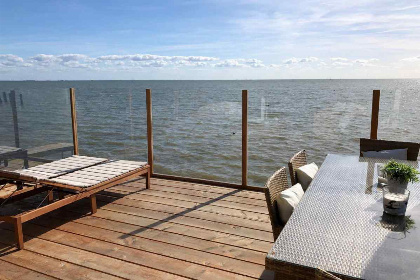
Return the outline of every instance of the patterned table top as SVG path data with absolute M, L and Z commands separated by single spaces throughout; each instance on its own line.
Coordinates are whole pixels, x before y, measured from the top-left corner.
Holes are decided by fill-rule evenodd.
M 302 269 L 320 268 L 346 276 L 367 279 L 420 279 L 420 221 L 420 183 L 410 184 L 407 188 L 411 191 L 406 216 L 396 220 L 391 216 L 384 215 L 382 201 L 382 190 L 377 183 L 378 164 L 384 164 L 389 160 L 362 158 L 355 156 L 334 155 L 330 154 L 326 158 L 315 178 L 267 256 L 267 268 L 275 269 L 281 266 L 298 266 Z M 415 223 L 413 227 L 406 228 L 408 215 L 410 221 Z M 419 162 L 403 161 L 405 162 L 419 168 Z

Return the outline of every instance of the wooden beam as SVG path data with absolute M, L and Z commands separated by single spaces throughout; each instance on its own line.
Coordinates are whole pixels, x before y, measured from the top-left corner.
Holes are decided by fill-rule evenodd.
M 16 147 L 20 147 L 19 131 L 18 122 L 17 111 L 16 98 L 16 94 L 14 90 L 12 90 L 9 94 L 9 99 L 12 111 L 12 113 L 14 129 L 15 145 Z
M 77 128 L 77 124 L 76 105 L 75 94 L 75 90 L 74 88 L 70 88 L 70 96 L 71 114 L 72 122 L 73 142 L 73 151 L 74 155 L 79 155 L 78 139 Z
M 248 168 L 248 91 L 246 90 L 242 90 L 242 186 L 245 187 L 247 186 Z
M 152 102 L 151 89 L 146 89 L 146 94 L 147 124 L 147 131 L 148 151 L 148 163 L 150 167 L 150 173 L 153 174 L 153 137 L 152 116 Z
M 15 237 L 17 244 L 18 249 L 20 250 L 24 249 L 24 243 L 23 236 L 22 223 L 20 218 L 16 218 L 18 219 L 15 219 L 14 224 L 15 233 Z
M 154 173 L 152 177 L 154 178 L 170 180 L 177 181 L 193 183 L 207 185 L 223 187 L 241 190 L 246 190 L 258 192 L 264 192 L 264 188 L 256 186 L 243 186 L 239 184 L 236 184 L 224 182 L 210 180 L 194 178 L 178 176 L 174 175 L 160 174 Z
M 372 110 L 371 122 L 371 126 L 370 139 L 377 139 L 378 126 L 379 116 L 380 93 L 380 90 L 373 90 Z

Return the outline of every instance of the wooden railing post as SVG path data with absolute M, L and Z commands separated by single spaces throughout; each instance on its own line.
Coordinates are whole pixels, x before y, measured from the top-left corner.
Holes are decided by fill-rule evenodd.
M 377 139 L 378 126 L 379 116 L 380 93 L 380 90 L 373 90 L 372 110 L 371 122 L 371 126 L 370 139 Z
M 242 186 L 245 187 L 249 184 L 247 182 L 248 168 L 248 91 L 246 90 L 242 90 Z
M 78 139 L 77 130 L 77 122 L 76 109 L 75 90 L 74 88 L 70 88 L 70 97 L 71 113 L 72 123 L 73 141 L 74 155 L 79 155 Z
M 153 141 L 152 112 L 152 102 L 151 89 L 146 89 L 146 99 L 147 119 L 147 131 L 148 151 L 148 163 L 150 166 L 150 170 L 151 176 L 153 173 Z
M 13 122 L 14 128 L 15 147 L 20 147 L 19 129 L 18 124 L 17 110 L 16 99 L 16 94 L 14 90 L 12 90 L 9 94 L 9 99 L 12 111 Z

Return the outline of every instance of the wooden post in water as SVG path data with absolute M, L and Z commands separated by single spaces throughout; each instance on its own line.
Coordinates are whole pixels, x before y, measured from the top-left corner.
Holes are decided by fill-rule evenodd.
M 23 108 L 24 103 L 23 105 L 23 98 L 22 94 L 19 94 L 20 100 L 20 104 Z
M 150 172 L 152 176 L 153 174 L 153 137 L 152 116 L 152 102 L 151 89 L 146 89 L 146 99 L 147 119 L 147 131 L 148 151 L 148 163 L 150 166 Z
M 71 113 L 72 123 L 73 141 L 74 155 L 79 155 L 78 139 L 77 128 L 77 123 L 76 106 L 75 93 L 75 89 L 73 88 L 69 88 L 70 96 Z
M 242 186 L 245 187 L 249 184 L 247 182 L 248 168 L 248 91 L 246 90 L 242 90 Z
M 13 121 L 14 128 L 15 144 L 16 147 L 20 147 L 19 131 L 18 122 L 17 112 L 16 99 L 16 94 L 14 90 L 12 90 L 9 94 L 9 99 L 12 111 Z
M 3 92 L 3 98 L 5 103 L 7 103 L 8 102 L 6 92 Z
M 373 90 L 372 110 L 371 122 L 371 126 L 370 139 L 377 139 L 378 126 L 379 116 L 380 93 L 380 90 Z

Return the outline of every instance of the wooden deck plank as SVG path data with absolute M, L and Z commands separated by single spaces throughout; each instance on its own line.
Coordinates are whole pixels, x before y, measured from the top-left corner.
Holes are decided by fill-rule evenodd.
M 54 278 L 49 276 L 17 265 L 1 260 L 0 259 L 0 263 L 1 271 L 0 280 L 10 280 L 14 279 L 25 280 L 32 280 L 41 279 L 48 280 L 57 279 L 59 278 Z
M 144 179 L 124 183 L 97 194 L 98 210 L 96 214 L 90 216 L 90 206 L 88 200 L 81 200 L 37 219 L 24 224 L 25 251 L 8 251 L 0 257 L 0 261 L 6 262 L 10 265 L 22 267 L 22 273 L 27 272 L 64 279 L 183 279 L 273 279 L 273 273 L 265 269 L 265 256 L 272 245 L 272 234 L 265 202 L 264 194 L 219 187 L 160 179 L 152 179 L 152 190 L 145 189 Z M 14 245 L 14 236 L 10 226 L 0 223 L 0 244 Z M 29 258 L 31 254 L 48 261 L 44 275 L 44 261 L 37 266 Z M 55 277 L 51 263 L 66 264 Z M 8 276 L 0 271 L 0 278 Z M 76 275 L 72 270 L 83 271 Z M 83 277 L 80 273 L 86 273 L 89 277 Z
M 210 203 L 198 203 L 192 202 L 173 199 L 162 199 L 157 196 L 151 195 L 147 192 L 140 192 L 136 191 L 128 195 L 126 192 L 122 192 L 115 190 L 109 190 L 102 192 L 105 194 L 110 196 L 121 197 L 126 197 L 133 200 L 146 201 L 152 203 L 156 203 L 182 207 L 189 208 L 195 208 L 205 212 L 212 213 L 219 215 L 223 215 L 235 217 L 257 221 L 269 223 L 270 222 L 268 214 L 266 213 L 263 214 L 234 209 L 226 208 L 214 205 Z
M 113 244 L 122 246 L 120 247 L 113 247 L 115 252 L 118 249 L 119 254 L 124 254 L 125 260 L 130 261 L 128 257 L 131 254 L 136 260 L 142 258 L 142 264 L 147 263 L 168 272 L 177 273 L 181 273 L 179 267 L 189 267 L 183 276 L 202 279 L 201 271 L 204 265 L 215 269 L 210 272 L 216 277 L 232 278 L 232 273 L 243 275 L 258 279 L 264 270 L 264 265 L 258 265 L 244 261 L 240 261 L 230 258 L 218 256 L 213 254 L 190 249 L 183 247 L 147 239 L 143 239 L 135 236 L 125 236 L 117 232 L 74 223 L 63 223 L 62 221 L 48 217 L 50 219 L 40 219 L 35 221 L 33 225 L 29 225 L 31 234 L 41 234 L 36 237 L 56 242 L 63 243 L 66 235 L 55 231 L 63 231 L 73 235 L 68 239 L 71 240 L 75 234 L 101 241 L 97 246 L 105 249 Z M 161 266 L 162 263 L 167 263 L 167 266 Z M 218 270 L 224 271 L 229 273 L 223 273 Z M 121 259 L 121 257 L 112 255 L 115 257 Z M 74 242 L 69 244 L 74 246 Z M 83 242 L 82 238 L 79 242 Z
M 111 230 L 120 233 L 122 236 L 127 237 L 135 236 L 161 242 L 167 244 L 172 244 L 200 251 L 205 252 L 258 264 L 265 265 L 265 260 L 266 252 L 261 252 L 224 244 L 217 243 L 212 241 L 181 235 L 173 233 L 145 227 L 139 228 L 139 226 L 133 225 L 119 221 L 106 220 L 95 216 L 84 216 L 75 212 L 67 211 L 64 215 L 60 213 L 53 213 L 51 216 L 64 222 L 71 222 L 84 225 L 88 225 L 97 228 Z
M 270 242 L 272 241 L 272 233 L 258 230 L 214 222 L 190 217 L 180 214 L 171 214 L 143 209 L 133 207 L 114 203 L 106 204 L 104 205 L 103 200 L 97 203 L 101 209 L 123 213 L 156 220 L 156 222 L 162 221 L 166 223 L 173 223 L 188 226 L 195 228 L 211 230 L 232 235 L 260 240 Z
M 263 207 L 264 206 L 256 206 L 252 205 L 252 206 L 244 204 L 237 202 L 232 202 L 227 200 L 228 194 L 223 195 L 218 198 L 214 199 L 210 199 L 196 196 L 192 195 L 176 193 L 176 194 L 172 193 L 157 191 L 152 188 L 147 191 L 147 195 L 151 195 L 159 197 L 163 200 L 170 199 L 175 199 L 179 201 L 182 201 L 198 203 L 209 203 L 209 200 L 212 205 L 219 206 L 224 208 L 233 209 L 256 213 L 261 214 L 267 214 L 267 206 Z M 107 189 L 110 191 L 119 191 L 123 193 L 130 193 L 127 191 L 121 190 L 119 186 Z
M 266 222 L 254 221 L 246 219 L 236 217 L 232 216 L 227 216 L 214 213 L 210 212 L 206 212 L 200 211 L 200 207 L 191 207 L 189 208 L 169 205 L 162 203 L 150 202 L 142 200 L 134 200 L 129 197 L 124 197 L 120 198 L 103 194 L 96 195 L 98 200 L 110 203 L 119 204 L 130 206 L 172 214 L 181 214 L 185 216 L 227 224 L 266 231 L 271 233 L 271 226 Z
M 78 265 L 80 267 L 86 267 L 98 271 L 104 272 L 110 275 L 128 279 L 136 279 L 140 278 L 151 279 L 185 279 L 185 278 L 172 274 L 167 273 L 157 270 L 116 259 L 84 250 L 37 238 L 29 239 L 27 235 L 25 237 L 25 248 L 29 251 L 36 252 L 46 256 Z M 5 229 L 1 227 L 0 232 L 1 236 L 7 236 L 13 238 L 13 232 Z M 77 242 L 77 238 L 71 240 Z M 79 240 L 82 237 L 78 236 Z M 85 244 L 86 247 L 89 244 Z
M 249 277 L 242 277 L 232 273 L 215 269 L 208 266 L 198 265 L 188 262 L 179 260 L 175 258 L 170 258 L 160 255 L 136 249 L 131 246 L 123 246 L 84 236 L 80 233 L 74 234 L 63 231 L 41 227 L 31 223 L 27 223 L 26 227 L 35 239 L 43 240 L 63 245 L 95 254 L 108 258 L 118 264 L 118 261 L 122 261 L 126 264 L 135 264 L 142 268 L 149 267 L 147 268 L 155 269 L 161 277 L 166 278 L 162 275 L 166 272 L 170 274 L 193 279 L 249 279 Z M 147 275 L 143 275 L 137 272 L 135 276 L 138 278 L 144 278 L 149 279 Z M 133 267 L 136 271 L 137 267 L 133 266 Z
M 171 187 L 166 186 L 154 185 L 153 190 L 173 194 L 181 194 L 209 199 L 218 199 L 223 198 L 223 200 L 228 201 L 235 203 L 238 203 L 251 206 L 266 207 L 266 203 L 265 200 L 258 200 L 250 198 L 232 196 L 237 192 L 241 192 L 238 190 L 233 190 L 229 193 L 224 194 L 220 194 L 210 193 L 198 190 L 186 189 L 178 188 L 178 189 Z M 129 192 L 136 189 L 142 189 L 145 187 L 142 185 L 137 186 L 129 185 L 120 185 L 116 189 Z
M 255 239 L 251 239 L 246 237 L 236 236 L 216 231 L 198 228 L 194 228 L 174 223 L 170 223 L 163 221 L 128 214 L 120 212 L 109 211 L 99 208 L 97 213 L 93 216 L 114 221 L 122 221 L 133 225 L 140 226 L 140 228 L 132 233 L 132 234 L 143 231 L 143 227 L 152 228 L 165 231 L 201 239 L 208 240 L 219 243 L 224 244 L 241 247 L 242 248 L 254 250 L 267 253 L 272 246 L 273 241 L 263 241 Z M 80 208 L 71 208 L 75 211 L 83 213 L 89 213 L 89 205 L 86 204 L 84 209 Z
M 152 182 L 155 184 L 177 188 L 191 189 L 198 190 L 202 190 L 215 193 L 223 194 L 231 192 L 233 189 L 231 188 L 221 187 L 201 184 L 169 180 L 156 178 L 152 178 Z M 246 190 L 240 190 L 240 192 L 233 194 L 236 196 L 258 199 L 259 200 L 265 200 L 264 194 Z
M 52 278 L 59 279 L 66 279 L 70 280 L 75 279 L 88 279 L 90 280 L 105 279 L 113 280 L 122 279 L 96 270 L 94 270 L 68 262 L 49 257 L 32 251 L 26 250 L 17 251 L 14 246 L 13 232 L 5 230 L 6 231 L 0 230 L 1 234 L 0 248 L 10 248 L 2 251 L 0 260 L 31 270 L 37 273 L 45 275 L 46 276 L 39 279 L 48 279 Z M 2 276 L 6 274 L 3 270 L 0 270 L 0 275 Z

